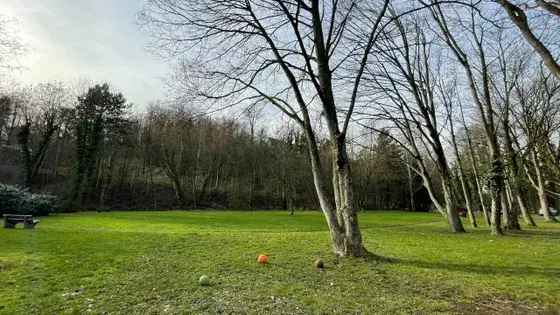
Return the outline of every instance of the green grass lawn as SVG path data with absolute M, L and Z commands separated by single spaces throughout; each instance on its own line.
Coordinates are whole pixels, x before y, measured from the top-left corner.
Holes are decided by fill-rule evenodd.
M 83 213 L 51 216 L 42 220 L 35 230 L 0 229 L 0 314 L 96 314 L 253 313 L 257 314 L 360 313 L 370 314 L 413 313 L 485 313 L 507 314 L 560 313 L 560 225 L 538 223 L 539 227 L 503 237 L 491 237 L 487 228 L 469 229 L 469 233 L 457 235 L 448 232 L 445 222 L 438 215 L 397 212 L 368 212 L 360 215 L 364 240 L 369 251 L 391 259 L 380 261 L 372 258 L 336 260 L 330 251 L 328 234 L 321 214 L 316 212 L 301 212 L 291 217 L 287 212 L 187 212 L 172 211 L 168 212 L 139 212 Z M 256 264 L 256 256 L 261 253 L 270 254 L 270 265 L 263 266 Z M 211 278 L 211 286 L 201 288 L 196 280 L 204 273 Z M 320 272 L 312 264 L 319 257 L 326 261 L 326 269 Z

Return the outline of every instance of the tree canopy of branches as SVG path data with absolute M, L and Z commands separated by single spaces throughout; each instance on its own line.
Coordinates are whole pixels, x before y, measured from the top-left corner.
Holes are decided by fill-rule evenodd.
M 362 256 L 366 252 L 363 245 L 356 212 L 346 140 L 364 68 L 380 30 L 390 1 L 279 1 L 231 1 L 211 0 L 188 3 L 168 0 L 148 1 L 140 17 L 154 36 L 156 46 L 171 55 L 180 55 L 190 80 L 186 83 L 193 87 L 192 81 L 204 83 L 194 86 L 196 95 L 211 99 L 242 103 L 269 103 L 297 123 L 303 131 L 307 140 L 316 192 L 331 233 L 334 251 L 343 256 Z M 332 153 L 332 196 L 327 188 L 328 180 L 323 176 L 325 167 L 319 157 L 317 133 L 312 122 L 314 111 L 319 111 L 326 124 Z M 350 89 L 338 89 L 337 84 L 350 81 Z

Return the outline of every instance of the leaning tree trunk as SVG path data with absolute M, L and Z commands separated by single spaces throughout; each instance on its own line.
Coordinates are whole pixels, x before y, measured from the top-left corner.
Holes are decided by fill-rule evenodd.
M 414 197 L 413 180 L 411 167 L 408 164 L 407 166 L 407 177 L 408 181 L 409 199 L 409 203 L 410 211 L 412 212 L 416 211 Z
M 508 180 L 509 185 L 508 186 L 510 193 L 512 201 L 517 203 L 521 212 L 523 218 L 526 224 L 530 226 L 537 226 L 526 207 L 525 202 L 521 196 L 521 191 L 519 181 L 519 173 L 520 169 L 515 154 L 513 147 L 513 140 L 510 131 L 509 125 L 506 120 L 504 123 L 504 132 L 505 146 L 506 152 L 508 159 L 508 165 L 510 177 Z
M 418 174 L 421 176 L 423 185 L 424 187 L 427 191 L 431 201 L 436 209 L 443 217 L 447 217 L 447 213 L 435 195 L 432 181 L 427 171 L 421 162 L 418 162 L 420 170 Z
M 484 198 L 484 195 L 481 182 L 480 181 L 480 174 L 476 157 L 475 156 L 474 150 L 470 136 L 467 130 L 467 141 L 470 160 L 474 175 L 475 182 L 482 212 L 484 216 L 486 224 L 491 227 L 490 217 L 487 210 Z
M 536 188 L 539 200 L 540 207 L 540 211 L 541 211 L 546 222 L 557 222 L 556 218 L 550 213 L 548 199 L 546 193 L 546 186 L 540 165 L 538 160 L 537 153 L 532 152 L 532 161 L 534 165 L 536 174 Z
M 455 233 L 465 232 L 464 228 L 458 214 L 456 206 L 455 197 L 453 194 L 451 170 L 450 169 L 444 152 L 445 152 L 435 128 L 429 130 L 432 135 L 434 152 L 436 156 L 436 160 L 442 181 L 442 187 L 444 195 L 445 205 L 450 228 Z
M 529 212 L 527 208 L 523 199 L 520 194 L 517 194 L 516 197 L 518 203 L 523 217 L 527 225 L 535 227 L 537 226 L 535 222 Z
M 524 220 L 527 225 L 536 227 L 536 225 L 530 214 L 529 214 L 524 202 L 520 194 L 519 188 L 517 186 L 518 192 L 514 193 L 512 186 L 514 183 L 506 182 L 506 190 L 508 194 L 508 197 L 511 202 L 510 208 L 515 208 L 516 202 L 519 207 L 519 209 Z M 519 231 L 521 228 L 518 220 L 519 212 L 515 210 L 515 213 L 518 227 Z M 516 180 L 513 178 L 512 182 Z
M 450 122 L 450 128 L 453 147 L 458 168 L 459 172 L 459 178 L 463 195 L 464 196 L 465 204 L 468 213 L 469 219 L 473 228 L 476 228 L 477 226 L 476 218 L 473 211 L 471 203 L 471 196 L 470 191 L 465 178 L 466 177 L 464 171 L 461 156 L 460 156 L 458 147 L 453 126 L 453 122 L 451 116 L 449 120 Z

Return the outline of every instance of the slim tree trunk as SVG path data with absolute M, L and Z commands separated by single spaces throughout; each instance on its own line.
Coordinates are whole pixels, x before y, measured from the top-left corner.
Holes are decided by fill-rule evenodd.
M 489 187 L 491 196 L 491 233 L 494 235 L 503 235 L 502 224 L 502 215 L 503 207 L 502 209 L 503 187 L 503 166 L 501 161 L 493 151 L 496 149 L 491 147 L 492 165 L 489 183 Z
M 474 175 L 475 183 L 478 195 L 481 208 L 485 221 L 488 226 L 491 226 L 490 217 L 485 203 L 483 190 L 482 185 L 480 181 L 480 174 L 478 166 L 478 162 L 475 156 L 474 148 L 473 147 L 471 138 L 463 117 L 463 124 L 466 130 L 466 135 L 470 160 Z
M 413 188 L 413 179 L 412 172 L 410 166 L 407 165 L 407 175 L 408 181 L 409 195 L 409 199 L 410 211 L 415 211 L 414 193 Z
M 503 184 L 505 185 L 504 190 L 502 194 L 502 206 L 504 217 L 504 226 L 506 230 L 521 230 L 518 218 L 518 213 L 516 208 L 514 207 L 513 200 L 508 189 L 509 184 L 506 182 Z
M 535 222 L 529 212 L 527 208 L 523 199 L 520 194 L 516 194 L 516 199 L 520 208 L 523 218 L 527 225 L 535 227 L 537 226 Z
M 463 171 L 460 171 L 460 182 L 465 201 L 466 206 L 469 218 L 469 222 L 470 221 L 473 228 L 477 228 L 478 226 L 476 221 L 476 217 L 472 208 L 470 191 L 467 185 Z
M 473 211 L 471 203 L 471 197 L 469 189 L 466 182 L 462 161 L 460 156 L 456 138 L 453 123 L 453 119 L 449 112 L 449 117 L 451 136 L 456 160 L 459 173 L 459 178 L 462 190 L 466 208 L 468 213 L 469 219 L 473 228 L 476 228 L 477 226 L 476 218 Z
M 32 182 L 32 172 L 33 164 L 31 154 L 31 150 L 29 146 L 30 138 L 30 123 L 26 122 L 21 128 L 21 129 L 17 135 L 17 140 L 20 147 L 21 153 L 21 158 L 23 178 L 22 181 L 24 187 L 31 190 Z
M 512 200 L 517 202 L 525 223 L 530 226 L 537 226 L 527 209 L 524 201 L 521 195 L 521 191 L 519 181 L 519 167 L 518 163 L 513 146 L 513 142 L 509 127 L 508 120 L 504 120 L 504 132 L 505 148 L 508 161 L 509 174 L 510 174 L 508 181 L 509 185 L 508 186 Z M 520 225 L 517 223 L 518 227 Z M 518 214 L 514 214 L 517 216 Z
M 540 207 L 540 211 L 543 215 L 544 219 L 548 222 L 557 222 L 556 218 L 550 213 L 548 199 L 546 193 L 546 186 L 540 165 L 538 159 L 538 154 L 533 151 L 532 154 L 532 161 L 534 165 L 536 174 L 536 185 L 537 191 Z
M 420 176 L 421 176 L 423 181 L 423 185 L 426 189 L 430 198 L 436 209 L 441 215 L 445 217 L 447 216 L 447 212 L 446 211 L 441 204 L 437 199 L 434 192 L 433 187 L 433 183 L 432 185 L 431 179 L 423 170 Z

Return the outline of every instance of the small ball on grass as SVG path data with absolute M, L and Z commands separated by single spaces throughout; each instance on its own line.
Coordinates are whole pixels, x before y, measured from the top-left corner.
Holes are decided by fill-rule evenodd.
M 316 260 L 315 260 L 314 264 L 316 268 L 321 269 L 325 268 L 324 267 L 324 263 L 322 259 L 318 259 Z
M 208 276 L 206 275 L 202 275 L 199 279 L 199 284 L 202 286 L 209 286 L 210 284 L 210 280 Z
M 269 264 L 268 263 L 269 259 L 267 255 L 262 254 L 257 257 L 257 262 L 263 265 Z

